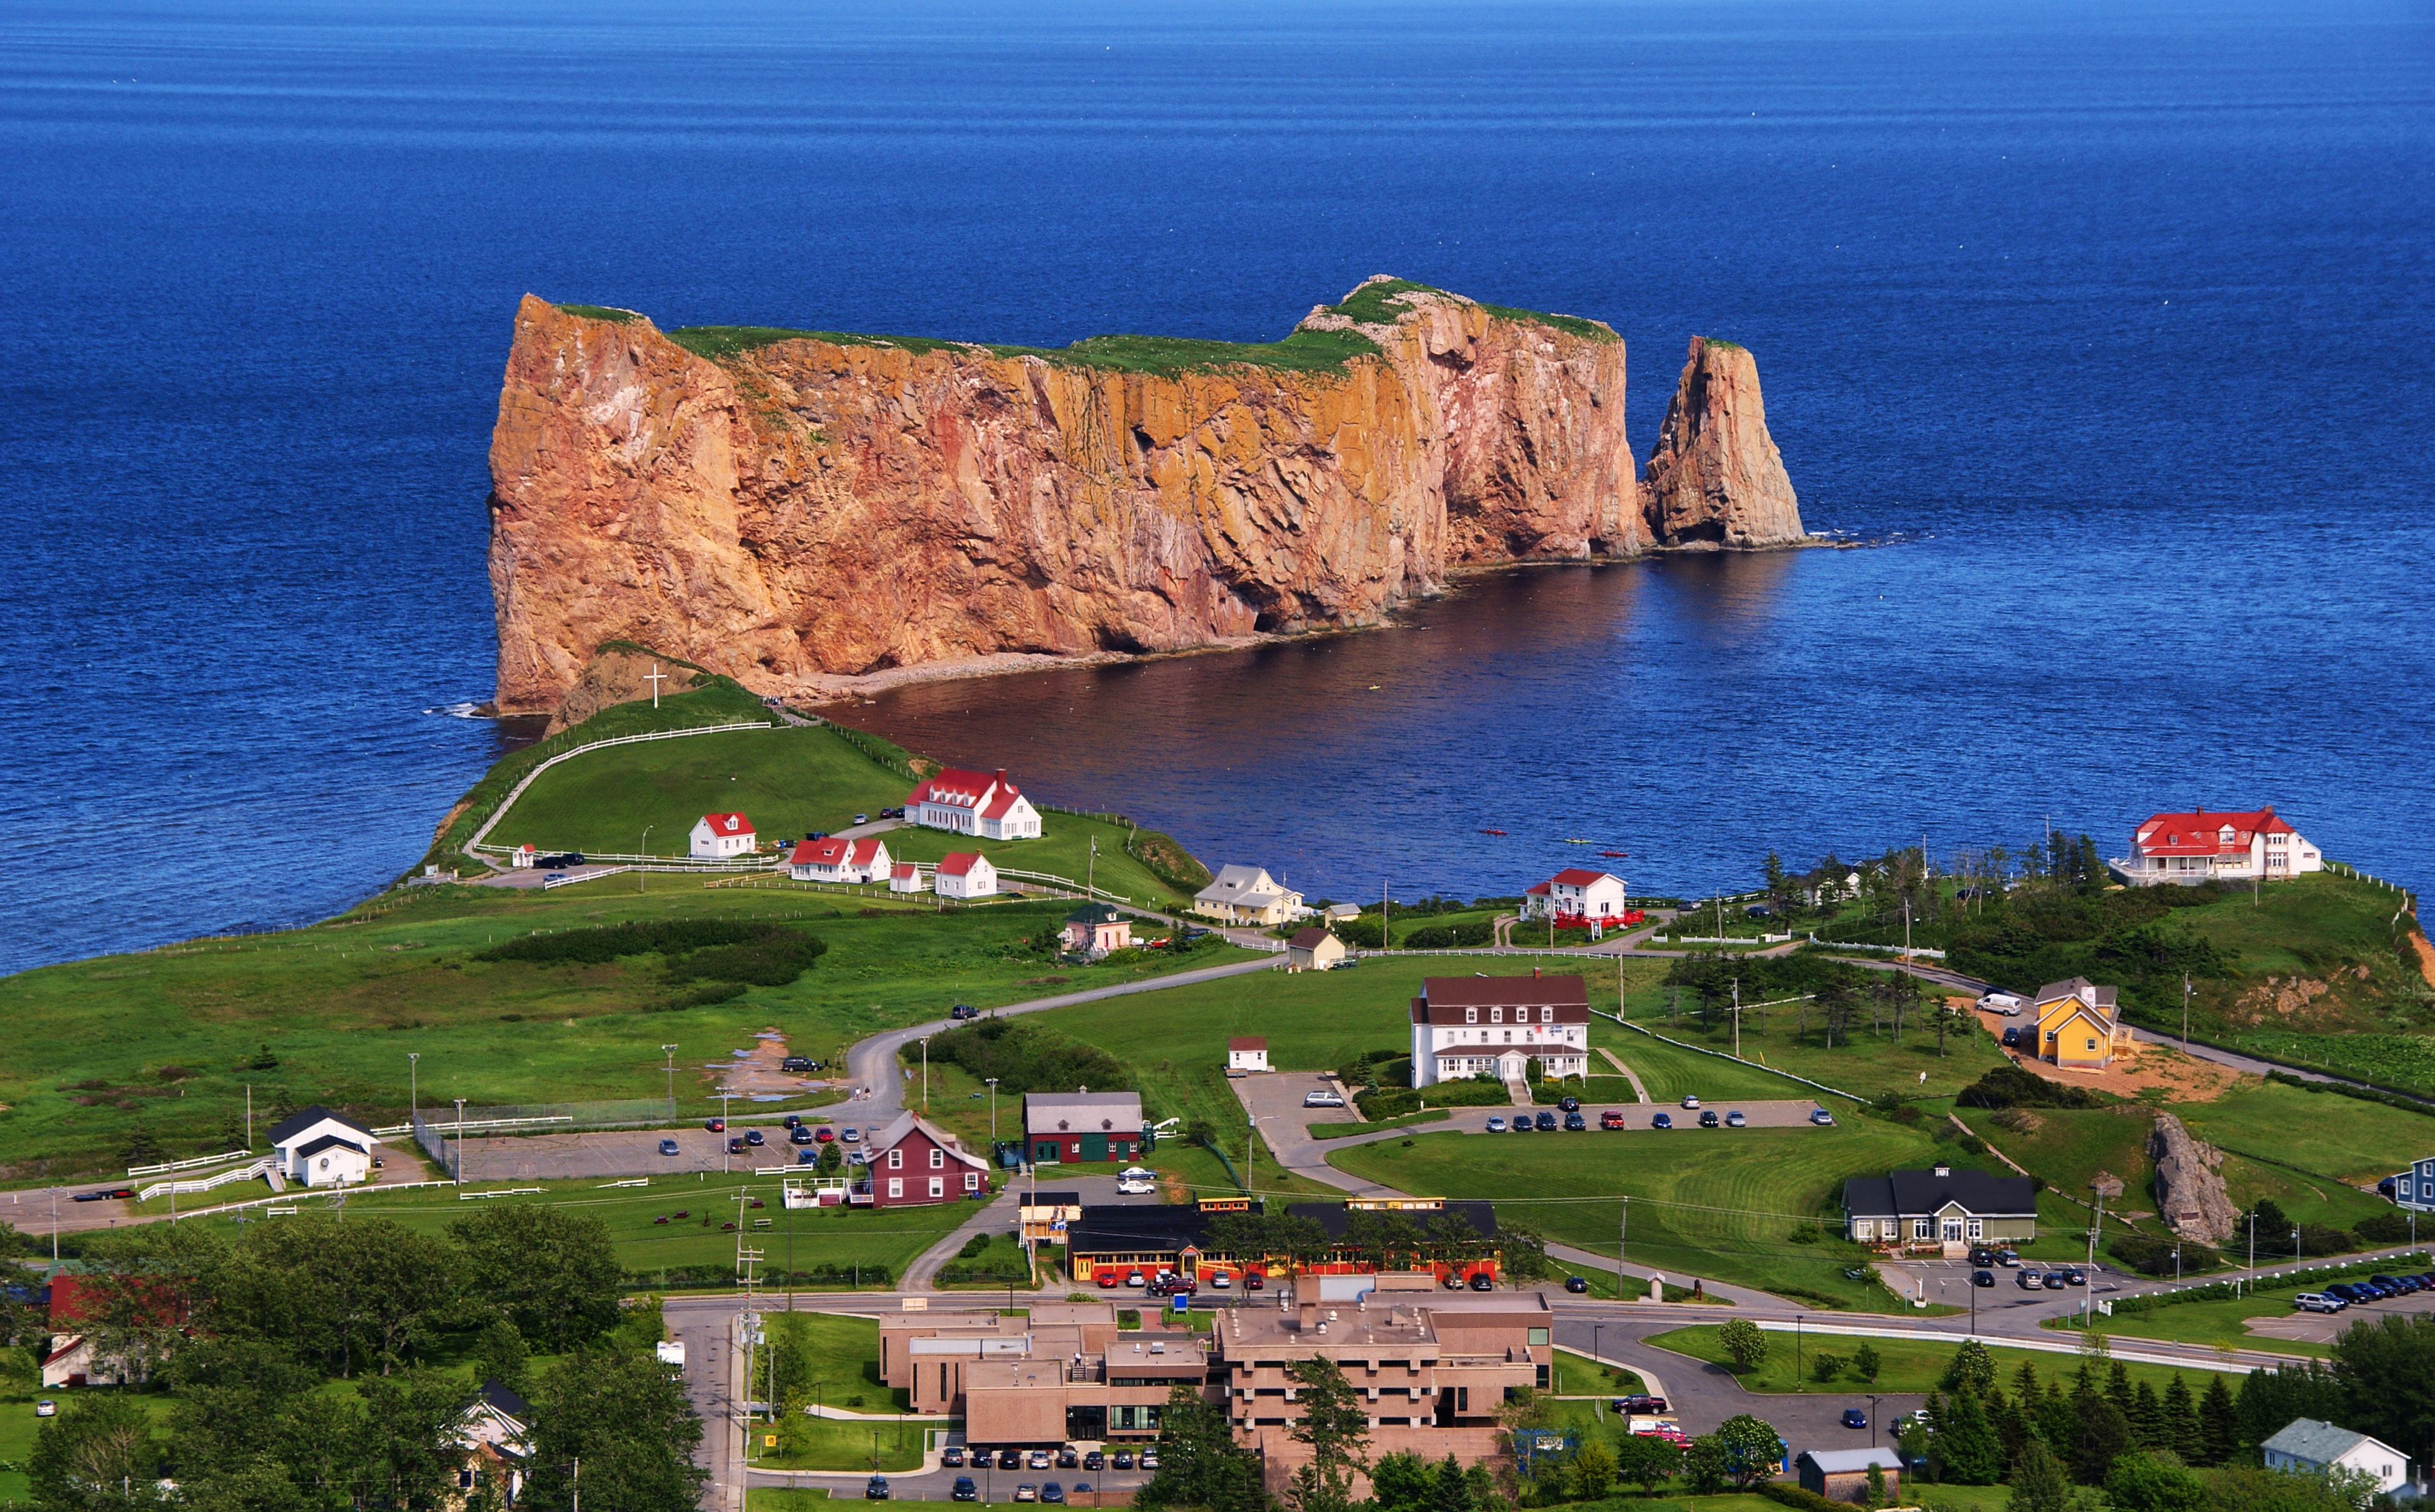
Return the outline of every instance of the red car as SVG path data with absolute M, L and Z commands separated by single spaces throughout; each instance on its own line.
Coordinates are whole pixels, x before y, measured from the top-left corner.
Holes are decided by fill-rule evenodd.
M 1619 1130 L 1626 1127 L 1625 1116 L 1618 1110 L 1607 1110 L 1601 1115 L 1600 1127 L 1605 1130 Z
M 716 1133 L 723 1133 L 726 1129 L 726 1125 L 723 1118 L 715 1117 L 708 1120 L 705 1125 L 705 1130 Z
M 822 1125 L 817 1129 L 815 1137 L 817 1142 L 822 1143 L 833 1143 L 837 1137 L 834 1130 L 831 1126 Z
M 731 1155 L 739 1155 L 745 1153 L 747 1149 L 746 1141 L 741 1137 L 730 1137 L 727 1147 Z

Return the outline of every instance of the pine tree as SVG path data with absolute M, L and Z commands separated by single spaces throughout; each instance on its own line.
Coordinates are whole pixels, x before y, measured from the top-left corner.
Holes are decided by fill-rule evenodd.
M 2073 1479 L 2089 1486 L 2104 1486 L 2116 1459 L 2133 1447 L 2133 1432 L 2129 1418 L 2105 1397 L 2092 1395 L 2078 1401 L 2078 1429 L 2071 1456 Z
M 2150 1383 L 2143 1380 L 2137 1383 L 2133 1396 L 2133 1404 L 2130 1414 L 2135 1439 L 2141 1448 L 2150 1450 L 2172 1447 L 2167 1442 L 2167 1431 L 2162 1400 Z
M 1295 1470 L 1286 1499 L 1302 1512 L 1349 1512 L 1354 1503 L 1351 1489 L 1353 1475 L 1367 1469 L 1368 1414 L 1335 1361 L 1317 1355 L 1288 1367 L 1304 1412 L 1287 1429 L 1292 1439 L 1311 1447 L 1313 1458 Z
M 1995 1380 L 1995 1366 L 1986 1346 L 1975 1339 L 1969 1339 L 1959 1348 L 1939 1384 L 1947 1391 L 1968 1391 L 1983 1399 L 1994 1391 Z
M 2237 1447 L 2237 1411 L 2236 1401 L 2222 1373 L 2211 1372 L 2208 1385 L 2197 1408 L 2201 1448 L 2193 1463 L 2208 1466 L 2219 1466 L 2229 1462 Z
M 2112 1361 L 2104 1394 L 2107 1400 L 2128 1419 L 2136 1422 L 2136 1400 L 2126 1367 L 2121 1361 Z
M 2202 1464 L 2204 1443 L 2194 1397 L 2181 1373 L 2177 1371 L 2163 1395 L 2165 1423 L 2164 1447 L 2169 1448 L 2187 1464 Z
M 1938 1480 L 1961 1485 L 1995 1485 L 2002 1470 L 2001 1443 L 1985 1409 L 1976 1393 L 1966 1389 L 1957 1392 L 1947 1403 L 1930 1450 Z
M 2013 1396 L 2025 1410 L 2032 1410 L 2043 1398 L 2035 1367 L 2030 1361 L 2024 1359 L 2016 1369 L 2013 1383 Z
M 1475 1512 L 1478 1504 L 1472 1484 L 1463 1468 L 1451 1452 L 1437 1468 L 1431 1479 L 1426 1512 Z
M 2033 1440 L 2024 1452 L 2010 1480 L 2011 1494 L 2006 1512 L 2065 1512 L 2071 1493 L 2062 1464 L 2043 1442 Z

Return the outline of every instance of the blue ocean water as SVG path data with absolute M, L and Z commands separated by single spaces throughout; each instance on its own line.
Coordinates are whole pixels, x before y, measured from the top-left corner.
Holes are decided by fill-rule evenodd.
M 2409 883 L 2428 869 L 2431 348 L 2435 304 L 2435 16 L 2409 1 L 2130 6 L 1753 0 L 1601 5 L 744 4 L 122 4 L 19 0 L 0 12 L 0 600 L 1 969 L 333 912 L 400 871 L 504 738 L 492 725 L 430 713 L 490 692 L 484 452 L 517 296 L 637 306 L 660 321 L 801 324 L 1055 344 L 1115 329 L 1260 339 L 1374 271 L 1613 322 L 1632 343 L 1633 440 L 1645 453 L 1689 335 L 1729 335 L 1758 353 L 1772 424 L 1812 524 L 1888 543 L 1874 550 L 1520 576 L 1428 609 L 1416 630 L 1097 674 L 907 692 L 864 713 L 950 755 L 1018 765 L 1059 800 L 1124 809 L 1217 856 L 1277 861 L 1312 891 L 1503 891 L 1575 832 L 1615 840 L 1651 885 L 1695 888 L 1739 875 L 1754 853 L 2020 839 L 2043 818 L 2104 833 L 2160 804 L 2276 802 L 2332 852 Z M 1533 850 L 1489 854 L 1479 827 L 1511 828 Z

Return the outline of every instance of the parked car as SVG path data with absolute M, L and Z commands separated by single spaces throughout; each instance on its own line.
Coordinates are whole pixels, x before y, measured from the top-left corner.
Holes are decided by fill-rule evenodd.
M 816 1143 L 814 1133 L 809 1126 L 798 1125 L 789 1131 L 788 1138 L 790 1143 L 797 1145 L 809 1145 Z
M 1138 1462 L 1141 1469 L 1148 1470 L 1158 1469 L 1160 1462 L 1154 1450 L 1145 1450 L 1139 1456 Z
M 972 1005 L 964 1004 L 957 1004 L 951 1009 L 951 1019 L 957 1021 L 970 1020 L 977 1017 L 977 1010 Z
M 1720 1120 L 1716 1110 L 1710 1109 L 1701 1112 L 1699 1119 L 1699 1125 L 1705 1128 L 1713 1128 L 1720 1126 Z
M 1132 1270 L 1128 1273 L 1124 1280 L 1124 1285 L 1129 1288 L 1140 1288 L 1145 1287 L 1147 1283 L 1146 1279 L 1140 1270 Z
M 2007 1026 L 2002 1031 L 2000 1038 L 2001 1045 L 2007 1048 L 2016 1048 L 2022 1043 L 2023 1028 L 2019 1026 Z
M 1494 1290 L 1494 1277 L 1485 1272 L 1472 1274 L 1469 1284 L 1474 1292 L 1490 1292 Z
M 2086 1275 L 2080 1266 L 2066 1266 L 2061 1272 L 2066 1283 L 2072 1286 L 2085 1286 L 2087 1282 Z
M 858 813 L 854 816 L 853 822 L 856 825 L 862 825 L 870 822 L 868 814 Z
M 840 1137 L 843 1142 L 850 1144 L 859 1143 L 861 1139 L 860 1129 L 855 1126 L 848 1126 L 842 1129 Z
M 2041 1274 L 2032 1269 L 2021 1269 L 2016 1276 L 2016 1284 L 2021 1290 L 2034 1291 L 2043 1289 L 2044 1283 Z
M 1856 1407 L 1845 1409 L 1841 1416 L 1841 1425 L 1848 1429 L 1864 1429 L 1868 1427 L 1868 1418 L 1865 1411 Z
M 714 1117 L 706 1121 L 705 1127 L 707 1131 L 715 1133 L 724 1133 L 727 1126 L 723 1118 Z
M 835 1130 L 831 1126 L 821 1125 L 816 1131 L 815 1136 L 817 1141 L 821 1143 L 833 1143 L 837 1138 Z
M 1505 1119 L 1501 1116 L 1491 1116 L 1487 1121 L 1485 1127 L 1485 1132 L 1505 1132 L 1507 1126 Z
M 1822 1126 L 1833 1126 L 1836 1121 L 1830 1112 L 1823 1108 L 1814 1108 L 1810 1116 L 1810 1121 L 1813 1125 Z
M 747 1148 L 746 1140 L 741 1136 L 732 1136 L 727 1143 L 727 1149 L 730 1154 L 743 1154 Z
M 2419 1289 L 2415 1282 L 2408 1279 L 2392 1277 L 2383 1275 L 2375 1275 L 2370 1280 L 2375 1283 L 2388 1288 L 2397 1295 L 2409 1295 Z
M 1511 1132 L 1531 1132 L 1533 1128 L 1532 1120 L 1527 1115 L 1515 1115 L 1509 1127 Z
M 1119 1469 L 1130 1469 L 1133 1468 L 1133 1455 L 1130 1450 L 1118 1450 L 1113 1457 L 1113 1467 Z
M 1084 1454 L 1082 1461 L 1082 1468 L 1093 1472 L 1099 1472 L 1105 1468 L 1106 1456 L 1101 1451 L 1094 1450 Z
M 963 1446 L 952 1445 L 942 1448 L 941 1454 L 941 1468 L 961 1468 L 965 1463 L 965 1450 Z
M 1021 1453 L 1016 1450 L 1011 1448 L 1002 1449 L 998 1456 L 996 1468 L 1002 1469 L 1015 1470 L 1021 1467 Z
M 817 1069 L 817 1063 L 808 1057 L 800 1056 L 788 1056 L 782 1060 L 782 1071 L 789 1073 L 807 1073 Z
M 1661 1396 L 1634 1393 L 1616 1400 L 1613 1405 L 1613 1410 L 1619 1414 L 1628 1416 L 1665 1413 L 1669 1409 L 1667 1400 Z
M 950 1499 L 958 1502 L 978 1502 L 978 1492 L 976 1483 L 971 1476 L 958 1476 L 953 1486 Z M 956 1463 L 961 1464 L 960 1452 Z
M 1586 1131 L 1588 1125 L 1582 1114 L 1577 1111 L 1565 1114 L 1563 1121 L 1563 1128 L 1568 1131 Z
M 1071 1494 L 1076 1497 L 1086 1496 L 1092 1494 L 1092 1485 L 1086 1481 L 1077 1481 L 1071 1488 Z
M 1265 1280 L 1264 1275 L 1256 1270 L 1246 1273 L 1244 1284 L 1247 1291 L 1259 1291 L 1264 1289 Z
M 34 1414 L 39 1418 L 48 1418 L 56 1416 L 58 1410 L 56 1400 L 46 1399 L 37 1401 Z
M 797 1151 L 797 1165 L 802 1166 L 817 1166 L 820 1157 L 817 1146 L 806 1146 Z
M 1564 1285 L 1567 1292 L 1573 1294 L 1585 1294 L 1588 1290 L 1587 1282 L 1582 1277 L 1571 1276 L 1566 1279 Z
M 678 1142 L 670 1137 L 658 1142 L 658 1153 L 664 1157 L 674 1157 L 680 1155 L 681 1151 Z
M 1680 1106 L 1685 1109 L 1699 1109 L 1701 1105 L 1700 1098 L 1695 1095 L 1686 1095 L 1682 1100 Z
M 1344 1099 L 1333 1091 L 1319 1090 L 1306 1092 L 1303 1102 L 1303 1107 L 1321 1108 L 1344 1107 Z
M 759 1129 L 755 1128 L 747 1131 L 744 1136 L 745 1142 L 749 1146 L 759 1147 L 764 1145 L 766 1142 L 763 1132 Z
M 1582 1105 L 1578 1097 L 1566 1096 L 1560 1099 L 1559 1106 L 1561 1110 L 1568 1113 L 1580 1111 Z
M 2295 1308 L 2301 1311 L 2323 1314 L 2339 1313 L 2348 1305 L 2342 1298 L 2323 1293 L 2308 1292 L 2299 1294 L 2293 1298 Z
M 2374 1299 L 2361 1289 L 2353 1283 L 2336 1283 L 2323 1288 L 2324 1294 L 2337 1299 L 2346 1305 L 2356 1305 Z
M 1996 1260 L 1998 1264 L 2005 1267 L 2018 1267 L 2020 1261 L 2017 1251 L 2008 1247 L 1999 1247 L 1996 1251 Z
M 2068 1288 L 2069 1282 L 2067 1274 L 2061 1270 L 2049 1270 L 2043 1274 L 2043 1283 L 2046 1289 L 2061 1291 Z
M 865 1494 L 867 1500 L 891 1500 L 891 1493 L 888 1481 L 884 1476 L 872 1475 L 867 1483 Z
M 1039 1496 L 1037 1485 L 1028 1483 L 1018 1485 L 1012 1501 L 1019 1503 L 1037 1503 Z
M 1051 1480 L 1042 1486 L 1040 1500 L 1045 1504 L 1063 1504 L 1065 1501 L 1065 1492 L 1062 1484 Z
M 1674 1126 L 1669 1113 L 1660 1112 L 1654 1115 L 1651 1125 L 1653 1129 L 1664 1130 L 1669 1130 Z
M 1543 1110 L 1536 1114 L 1534 1122 L 1536 1129 L 1540 1131 L 1555 1131 L 1558 1127 L 1558 1122 L 1554 1112 Z
M 1995 1263 L 1995 1250 L 1986 1246 L 1980 1246 L 1972 1247 L 1969 1252 L 1968 1263 L 1973 1266 L 1993 1266 Z
M 1029 1452 L 1027 1457 L 1027 1468 L 1032 1469 L 1045 1469 L 1051 1468 L 1051 1456 L 1047 1451 L 1035 1449 Z
M 1996 1283 L 1992 1270 L 1984 1268 L 1973 1270 L 1972 1282 L 1975 1286 L 1992 1287 Z
M 1610 1109 L 1601 1113 L 1600 1124 L 1601 1130 L 1620 1130 L 1627 1126 L 1625 1116 L 1620 1110 Z
M 1070 1469 L 1079 1467 L 1079 1454 L 1071 1445 L 1061 1447 L 1056 1456 L 1056 1464 L 1059 1469 Z

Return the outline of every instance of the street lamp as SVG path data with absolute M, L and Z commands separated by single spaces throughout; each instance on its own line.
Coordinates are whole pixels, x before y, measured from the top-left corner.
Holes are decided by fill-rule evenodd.
M 641 859 L 634 869 L 637 877 L 637 890 L 640 895 L 645 889 L 645 865 L 648 860 L 648 838 L 652 826 L 647 826 L 642 833 L 641 844 L 639 848 Z
M 667 1081 L 667 1095 L 671 1119 L 675 1114 L 675 1103 L 673 1093 L 673 1053 L 680 1046 L 671 1043 L 661 1046 L 667 1058 L 665 1070 Z
M 464 1109 L 466 1099 L 460 1097 L 454 1099 L 458 1115 L 458 1156 L 456 1175 L 456 1184 L 461 1188 L 464 1180 L 465 1150 L 464 1142 Z
M 1873 1451 L 1876 1446 L 1878 1406 L 1882 1399 L 1878 1394 L 1869 1394 L 1868 1399 L 1871 1403 L 1870 1415 L 1871 1439 L 1871 1447 Z
M 992 1077 L 984 1079 L 990 1091 L 991 1105 L 993 1155 L 997 1138 L 997 1104 L 996 1093 L 999 1078 Z
M 419 1052 L 408 1052 L 410 1082 L 409 1106 L 409 1127 L 416 1121 Z

